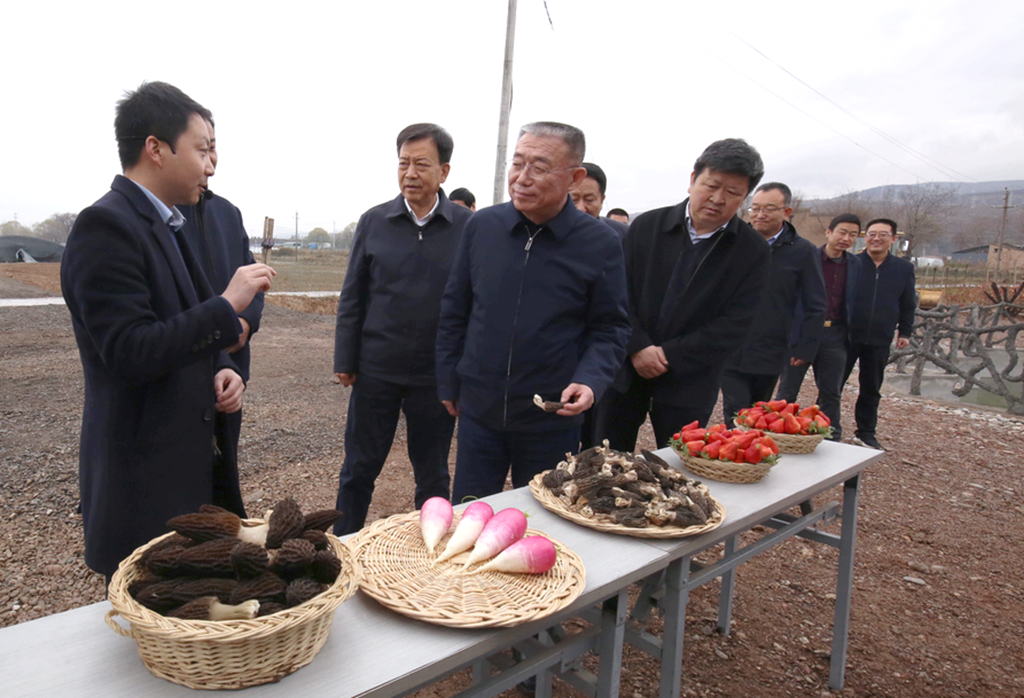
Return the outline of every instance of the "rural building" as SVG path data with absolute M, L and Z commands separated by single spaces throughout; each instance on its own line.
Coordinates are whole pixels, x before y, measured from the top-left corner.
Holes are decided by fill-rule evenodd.
M 988 267 L 994 269 L 997 264 L 999 245 L 996 243 L 968 248 L 954 252 L 951 256 L 951 261 L 960 263 L 977 264 L 984 264 Z M 1011 269 L 1024 268 L 1024 247 L 1004 243 L 1001 265 L 1002 269 Z

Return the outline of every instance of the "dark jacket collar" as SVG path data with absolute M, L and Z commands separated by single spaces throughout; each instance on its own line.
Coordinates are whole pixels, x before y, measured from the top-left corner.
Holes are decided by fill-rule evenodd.
M 122 175 L 116 175 L 111 185 L 111 189 L 125 196 L 138 213 L 151 222 L 158 222 L 162 223 L 159 213 L 143 191 L 139 187 L 135 182 Z
M 783 221 L 783 229 L 776 241 L 776 245 L 790 245 L 794 243 L 798 236 L 798 234 L 795 228 L 790 221 Z
M 457 204 L 454 204 L 449 200 L 444 192 L 443 188 L 439 188 L 438 193 L 438 203 L 434 214 L 441 216 L 450 223 L 453 221 L 453 207 Z M 404 196 L 400 193 L 397 197 L 387 204 L 384 217 L 391 218 L 402 216 L 409 217 L 409 211 L 404 200 Z
M 555 239 L 560 242 L 566 238 L 574 227 L 582 221 L 595 220 L 592 216 L 578 210 L 570 197 L 567 195 L 565 204 L 559 213 L 553 218 L 540 226 L 541 230 L 546 229 L 550 231 Z M 520 225 L 525 231 L 526 225 L 525 219 L 511 201 L 501 205 L 500 216 L 506 230 L 513 233 Z

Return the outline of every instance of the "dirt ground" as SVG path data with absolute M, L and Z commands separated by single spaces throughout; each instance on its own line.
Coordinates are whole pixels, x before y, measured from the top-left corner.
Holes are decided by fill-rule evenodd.
M 837 551 L 796 538 L 754 559 L 738 570 L 732 632 L 727 638 L 713 632 L 717 609 L 717 582 L 691 594 L 684 657 L 682 696 L 876 696 L 925 697 L 1024 696 L 1024 557 L 1015 549 L 1024 536 L 1024 509 L 1020 476 L 1024 422 L 999 414 L 889 396 L 881 401 L 879 438 L 890 449 L 863 477 L 846 686 L 840 693 L 826 689 Z M 82 562 L 81 520 L 77 512 L 77 443 L 82 405 L 82 374 L 66 308 L 60 306 L 0 308 L 0 628 L 104 599 L 102 579 Z M 331 382 L 333 317 L 269 304 L 253 344 L 252 380 L 246 394 L 241 451 L 242 488 L 249 511 L 258 512 L 289 494 L 309 509 L 332 506 L 344 447 L 343 436 L 348 390 Z M 368 521 L 412 509 L 412 485 L 402 427 L 374 496 Z M 0 265 L 0 298 L 59 293 L 54 265 Z M 658 663 L 627 647 L 620 696 L 650 698 L 657 696 Z M 420 692 L 421 698 L 447 697 L 468 684 L 465 672 Z M 849 387 L 844 397 L 844 419 L 850 422 L 857 388 Z M 578 696 L 575 691 L 556 681 L 556 696 Z M 820 500 L 842 500 L 838 488 Z

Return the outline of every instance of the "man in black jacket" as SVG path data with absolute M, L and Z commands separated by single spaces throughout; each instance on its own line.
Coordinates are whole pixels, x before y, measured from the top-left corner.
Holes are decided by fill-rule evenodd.
M 855 214 L 845 213 L 834 217 L 826 231 L 826 244 L 817 250 L 824 279 L 826 307 L 822 332 L 817 350 L 809 362 L 790 361 L 783 372 L 777 398 L 795 402 L 808 367 L 813 366 L 816 385 L 818 392 L 816 402 L 831 422 L 833 432 L 830 439 L 838 441 L 842 438 L 841 415 L 841 397 L 849 340 L 849 330 L 854 300 L 859 281 L 860 260 L 850 251 L 860 231 L 860 220 Z M 796 310 L 796 321 L 802 325 L 803 309 L 800 305 Z
M 225 199 L 207 189 L 197 205 L 184 212 L 186 223 L 183 232 L 214 292 L 221 294 L 238 268 L 255 263 L 239 209 Z M 232 413 L 218 412 L 215 416 L 215 437 L 217 441 L 214 464 L 214 503 L 230 510 L 244 518 L 246 514 L 240 490 L 238 474 L 238 445 L 241 431 L 242 409 Z M 242 329 L 237 343 L 225 350 L 246 385 L 249 381 L 250 354 L 249 341 L 259 328 L 264 304 L 264 293 L 257 293 L 247 308 L 240 313 L 238 319 Z M 212 119 L 206 122 L 210 132 L 210 161 L 215 170 L 218 160 L 214 125 Z
M 878 218 L 868 223 L 865 232 L 866 250 L 858 255 L 861 261 L 860 285 L 854 301 L 850 329 L 850 348 L 847 358 L 843 382 L 847 381 L 855 363 L 859 361 L 859 393 L 855 408 L 856 426 L 855 443 L 884 451 L 876 436 L 877 416 L 881 386 L 894 334 L 898 326 L 897 349 L 908 347 L 914 324 L 916 304 L 915 271 L 912 263 L 891 254 L 889 250 L 896 237 L 897 224 L 890 219 Z
M 375 484 L 392 445 L 400 410 L 406 417 L 409 455 L 416 481 L 415 504 L 418 509 L 429 497 L 449 497 L 448 457 L 455 420 L 440 403 L 436 384 L 434 356 L 440 301 L 464 224 L 473 215 L 470 210 L 452 203 L 440 188 L 449 173 L 453 142 L 448 132 L 434 124 L 415 124 L 402 130 L 397 139 L 401 195 L 366 212 L 358 222 L 337 312 L 334 370 L 342 385 L 352 388 L 346 427 L 345 458 L 340 474 L 336 508 L 344 512 L 333 530 L 339 535 L 355 532 L 363 527 Z
M 728 361 L 721 377 L 724 423 L 731 424 L 738 411 L 760 401 L 770 401 L 779 376 L 785 367 L 792 326 L 795 339 L 790 351 L 789 364 L 800 365 L 811 361 L 817 352 L 826 309 L 824 280 L 817 250 L 813 244 L 799 235 L 788 219 L 792 214 L 792 193 L 787 185 L 777 182 L 761 184 L 755 192 L 750 209 L 751 225 L 769 244 L 771 251 L 770 274 L 744 345 Z M 793 328 L 798 303 L 803 310 L 799 323 Z
M 740 347 L 757 310 L 758 300 L 769 270 L 770 250 L 764 239 L 734 214 L 763 176 L 764 166 L 759 153 L 742 139 L 728 139 L 712 143 L 696 161 L 689 185 L 690 198 L 677 205 L 644 213 L 633 222 L 624 244 L 632 330 L 625 361 L 598 413 L 597 439 L 608 438 L 614 449 L 633 452 L 638 430 L 650 412 L 658 446 L 664 446 L 675 431 L 693 420 L 706 424 L 717 398 L 719 377 L 727 358 Z

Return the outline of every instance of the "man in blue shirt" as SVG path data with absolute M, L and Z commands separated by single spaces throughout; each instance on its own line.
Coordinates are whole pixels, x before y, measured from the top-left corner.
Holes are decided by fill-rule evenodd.
M 501 491 L 510 468 L 514 487 L 525 486 L 536 473 L 556 466 L 566 453 L 578 450 L 582 414 L 603 394 L 624 358 L 629 331 L 624 268 L 620 240 L 609 226 L 574 207 L 568 192 L 585 178 L 583 133 L 573 126 L 540 121 L 522 127 L 508 174 L 511 202 L 479 210 L 467 223 L 443 298 L 437 342 L 438 393 L 450 414 L 459 416 L 458 452 L 452 500 L 460 503 L 466 496 L 481 497 Z M 549 403 L 563 403 L 548 412 L 534 404 L 534 395 Z

